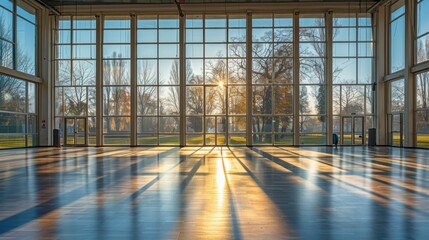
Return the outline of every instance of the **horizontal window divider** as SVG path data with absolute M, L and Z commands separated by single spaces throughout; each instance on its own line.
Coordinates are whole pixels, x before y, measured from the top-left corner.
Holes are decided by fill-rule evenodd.
M 385 81 L 389 81 L 401 78 L 404 78 L 405 76 L 405 71 L 404 69 L 399 71 L 398 71 L 394 73 L 389 74 L 385 76 L 384 76 L 383 80 Z
M 94 43 L 90 42 L 86 43 L 78 43 L 75 42 L 71 43 L 56 43 L 53 45 L 58 46 L 97 46 L 95 42 Z
M 26 80 L 37 83 L 41 83 L 43 82 L 42 78 L 35 76 L 16 70 L 0 66 L 0 74 L 2 74 L 6 75 L 10 77 L 17 78 L 22 80 Z
M 23 112 L 16 112 L 12 111 L 0 110 L 0 113 L 12 114 L 19 115 L 30 115 L 29 113 Z M 32 115 L 34 115 L 33 113 Z
M 429 70 L 429 61 L 426 61 L 415 65 L 411 68 L 411 72 L 414 73 L 419 73 L 421 71 Z

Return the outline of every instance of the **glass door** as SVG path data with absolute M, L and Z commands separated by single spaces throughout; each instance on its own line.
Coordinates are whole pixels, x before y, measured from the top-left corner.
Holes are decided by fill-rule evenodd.
M 345 116 L 343 117 L 342 118 L 341 139 L 341 144 L 344 145 L 363 145 L 364 143 L 364 117 L 362 116 Z
M 86 146 L 87 144 L 87 136 L 86 132 L 87 126 L 87 119 L 83 117 L 69 117 L 65 118 L 65 132 L 64 145 L 67 146 Z
M 403 145 L 404 138 L 403 133 L 403 114 L 401 113 L 396 113 L 392 114 L 389 114 L 388 117 L 389 137 L 389 145 L 398 147 L 402 147 Z
M 364 123 L 364 117 L 360 116 L 357 116 L 353 117 L 353 136 L 352 141 L 353 139 L 353 145 L 364 145 Z
M 213 116 L 209 117 L 206 117 L 205 132 L 205 144 L 208 145 L 226 145 L 226 117 L 224 116 Z
M 352 145 L 352 137 L 353 121 L 352 117 L 342 117 L 342 121 L 341 136 L 341 145 Z

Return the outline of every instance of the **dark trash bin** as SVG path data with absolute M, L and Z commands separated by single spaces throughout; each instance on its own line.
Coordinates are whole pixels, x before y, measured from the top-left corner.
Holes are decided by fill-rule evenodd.
M 374 128 L 369 128 L 368 131 L 368 146 L 376 146 L 376 129 Z
M 56 147 L 60 147 L 60 133 L 59 129 L 54 129 L 53 132 L 53 146 Z

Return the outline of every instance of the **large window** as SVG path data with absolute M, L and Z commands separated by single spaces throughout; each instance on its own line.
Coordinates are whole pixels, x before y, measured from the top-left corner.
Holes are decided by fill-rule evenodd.
M 103 141 L 104 145 L 130 145 L 131 116 L 131 83 L 130 74 L 131 60 L 130 62 L 131 55 L 130 44 L 131 40 L 130 35 L 130 17 L 124 16 L 106 16 L 104 19 L 103 42 L 103 68 L 102 72 L 103 78 Z
M 293 139 L 293 85 L 293 22 L 292 15 L 254 15 L 252 22 L 252 81 L 253 89 L 252 110 L 253 114 L 252 119 L 253 144 L 282 144 L 293 145 Z
M 246 106 L 245 50 L 246 34 L 246 20 L 244 16 L 204 16 L 196 15 L 187 17 L 186 24 L 186 138 L 186 145 L 203 145 L 245 144 Z
M 326 42 L 325 19 L 323 14 L 313 15 L 300 15 L 299 24 L 299 56 L 300 60 L 299 79 L 299 119 L 300 145 L 311 145 L 326 144 L 326 78 L 325 74 L 326 62 Z
M 417 53 L 416 55 L 417 59 L 417 63 L 423 62 L 429 60 L 429 19 L 428 15 L 429 11 L 429 0 L 418 0 L 417 7 L 417 47 L 416 45 Z
M 0 74 L 0 148 L 22 147 L 31 146 L 37 146 L 37 126 L 36 103 L 36 84 L 15 78 Z
M 96 120 L 96 22 L 94 17 L 59 17 L 56 28 L 55 53 L 55 65 L 56 69 L 55 84 L 55 127 L 61 131 L 61 137 L 63 137 L 65 118 L 82 117 L 87 120 L 88 144 L 95 145 Z
M 364 14 L 335 14 L 333 20 L 333 110 L 333 128 L 334 132 L 340 135 L 341 144 L 352 144 L 358 142 L 351 139 L 354 132 L 358 132 L 361 137 L 364 130 L 372 126 L 372 116 L 373 94 L 372 90 L 373 76 L 373 43 L 371 17 Z M 359 120 L 359 123 L 351 121 L 358 116 L 365 121 Z M 365 141 L 358 141 L 361 145 Z
M 137 126 L 137 144 L 142 145 L 179 145 L 180 107 L 179 101 L 180 91 L 180 74 L 179 51 L 179 21 L 177 16 L 139 16 L 137 22 Z
M 390 145 L 395 146 L 403 146 L 404 140 L 404 119 L 403 115 L 405 110 L 405 79 L 399 79 L 389 82 L 389 98 L 388 121 L 389 137 L 389 141 Z
M 389 44 L 390 48 L 389 49 L 389 73 L 393 73 L 404 69 L 405 65 L 405 9 L 404 0 L 399 0 L 391 5 L 390 8 L 389 29 L 390 33 Z
M 36 75 L 36 49 L 37 27 L 36 9 L 21 0 L 12 1 L 8 0 L 4 0 L 0 2 L 0 66 L 1 66 L 16 70 L 33 75 Z
M 138 145 L 243 145 L 250 142 L 256 145 L 326 145 L 329 110 L 334 112 L 334 130 L 342 129 L 339 123 L 343 116 L 359 116 L 366 128 L 371 127 L 373 98 L 372 86 L 373 80 L 373 28 L 369 14 L 335 14 L 332 26 L 326 26 L 324 14 L 280 14 L 267 14 L 187 15 L 184 21 L 183 48 L 185 52 L 181 54 L 180 21 L 177 15 L 155 15 L 82 17 L 57 17 L 55 28 L 55 108 L 56 128 L 68 131 L 67 121 L 71 118 L 84 120 L 88 145 L 95 145 L 98 128 L 103 145 L 129 145 L 134 142 Z M 331 86 L 327 71 L 327 40 L 333 38 L 333 109 L 327 109 L 327 87 Z M 327 27 L 333 27 L 333 36 L 326 37 Z M 180 142 L 180 134 L 184 134 L 185 143 Z M 102 102 L 96 103 L 97 95 Z M 298 132 L 300 136 L 294 136 L 294 131 Z M 248 29 L 248 20 L 252 26 Z
M 416 123 L 417 147 L 429 147 L 429 72 L 425 71 L 416 75 L 416 111 L 415 115 Z

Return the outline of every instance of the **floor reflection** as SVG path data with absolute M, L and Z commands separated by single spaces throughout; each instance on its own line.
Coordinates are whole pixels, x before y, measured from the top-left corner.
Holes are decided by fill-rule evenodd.
M 244 239 L 426 239 L 429 231 L 429 151 L 415 149 L 348 147 L 336 149 L 325 147 L 292 148 L 288 147 L 259 147 L 251 148 L 229 147 L 191 147 L 181 148 L 167 147 L 139 148 L 52 148 L 5 150 L 0 152 L 0 238 L 21 239 Z

